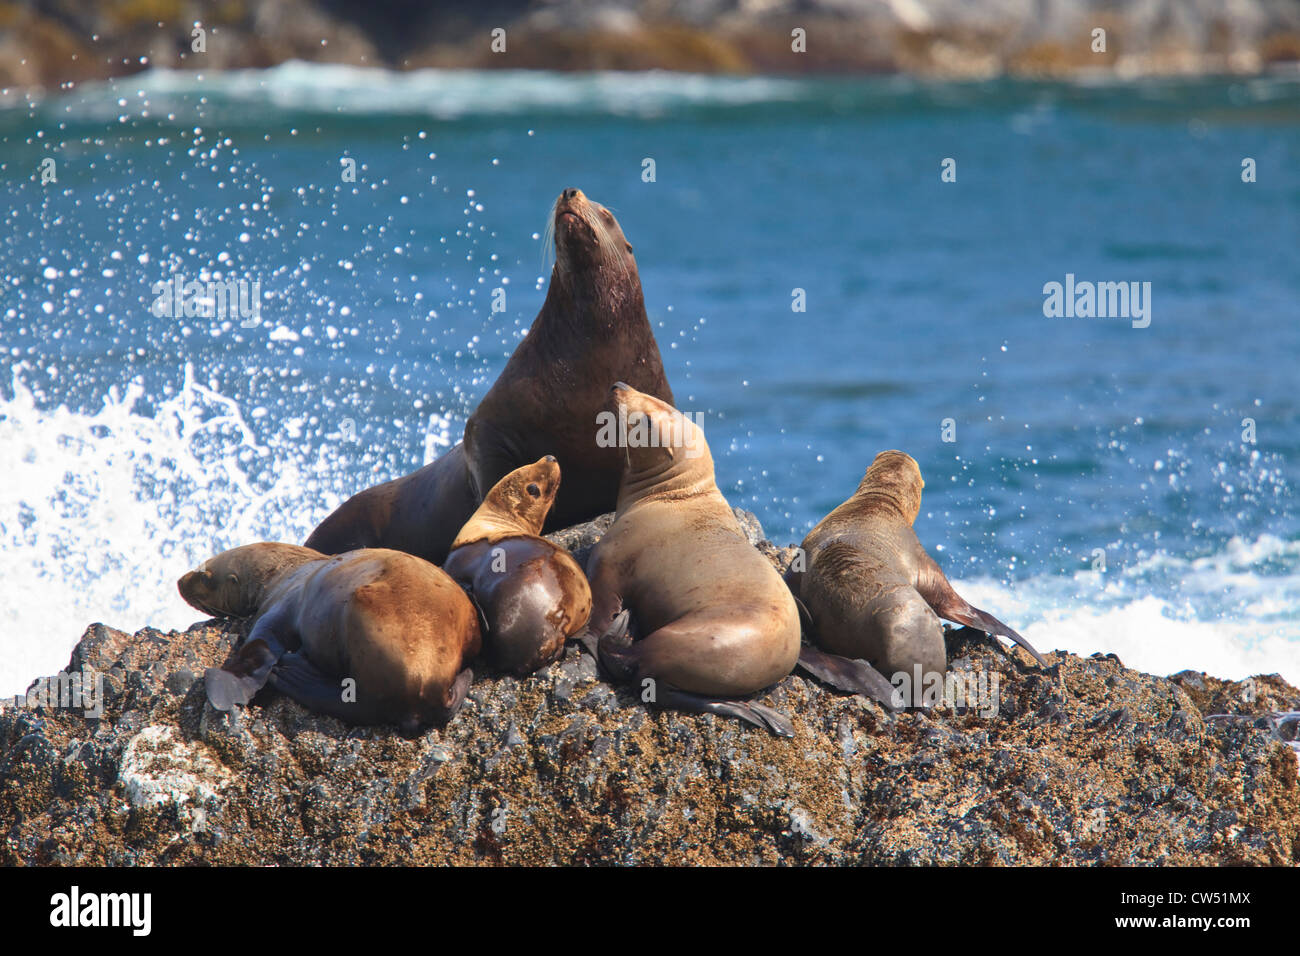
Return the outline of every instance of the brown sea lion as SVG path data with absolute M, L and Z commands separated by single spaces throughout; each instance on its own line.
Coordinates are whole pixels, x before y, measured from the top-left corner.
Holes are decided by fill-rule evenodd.
M 799 615 L 794 601 L 772 565 L 749 543 L 715 481 L 713 461 L 700 428 L 667 403 L 619 382 L 610 390 L 613 402 L 627 429 L 623 452 L 626 458 L 614 523 L 593 549 L 588 565 L 594 604 L 589 634 L 602 634 L 597 649 L 601 663 L 615 678 L 636 680 L 659 706 L 734 716 L 784 736 L 793 736 L 793 727 L 786 717 L 758 703 L 729 699 L 754 694 L 790 674 L 798 658 L 800 641 Z M 633 642 L 629 633 L 645 635 Z
M 565 478 L 545 529 L 568 527 L 614 509 L 622 461 L 617 449 L 597 446 L 591 424 L 605 403 L 608 383 L 619 378 L 670 403 L 673 399 L 647 315 L 633 250 L 611 212 L 576 189 L 566 189 L 555 203 L 548 231 L 554 234 L 556 259 L 543 309 L 466 425 L 463 443 L 413 474 L 360 491 L 325 519 L 307 539 L 307 546 L 330 554 L 363 547 L 393 547 L 442 564 L 453 539 L 486 494 L 504 475 L 547 454 L 556 455 Z
M 497 482 L 455 539 L 443 569 L 468 591 L 485 618 L 484 649 L 494 667 L 522 676 L 553 662 L 562 654 L 566 640 L 586 627 L 591 610 L 591 591 L 583 570 L 566 550 L 538 536 L 561 484 L 561 470 L 554 456 L 547 456 L 534 463 L 514 470 Z
M 940 617 L 1011 638 L 1046 667 L 1046 661 L 1014 630 L 960 597 L 917 539 L 912 525 L 919 512 L 924 484 L 917 462 L 908 455 L 891 449 L 876 456 L 854 494 L 817 524 L 802 542 L 805 570 L 787 572 L 786 580 L 811 617 L 810 636 L 817 648 L 803 648 L 800 665 L 835 686 L 865 694 L 894 706 L 915 704 L 921 688 L 912 680 L 917 664 L 925 675 L 946 673 L 946 653 Z M 913 696 L 895 694 L 891 680 L 905 674 Z
M 249 636 L 223 668 L 209 668 L 204 676 L 208 699 L 218 711 L 249 702 L 268 682 L 309 709 L 360 724 L 393 723 L 410 735 L 430 724 L 445 724 L 460 706 L 474 675 L 463 664 L 479 651 L 481 639 L 478 613 L 460 586 L 440 569 L 412 555 L 385 549 L 358 550 L 333 557 L 296 545 L 264 543 L 239 547 L 219 554 L 178 580 L 180 593 L 190 605 L 213 615 L 254 618 Z

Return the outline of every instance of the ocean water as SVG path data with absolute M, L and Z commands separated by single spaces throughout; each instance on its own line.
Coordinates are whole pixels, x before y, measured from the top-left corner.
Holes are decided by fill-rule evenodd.
M 184 627 L 201 616 L 179 601 L 174 579 L 217 550 L 260 539 L 299 540 L 352 491 L 417 468 L 449 445 L 540 307 L 549 270 L 540 238 L 554 195 L 573 184 L 613 209 L 636 250 L 650 315 L 681 408 L 702 415 L 725 494 L 756 512 L 777 544 L 794 542 L 852 491 L 876 451 L 898 447 L 917 457 L 928 485 L 916 531 L 967 597 L 1015 626 L 1041 649 L 1116 652 L 1127 664 L 1162 674 L 1192 667 L 1230 678 L 1275 671 L 1300 684 L 1300 519 L 1297 515 L 1300 342 L 1300 84 L 1293 79 L 1154 81 L 1134 84 L 926 83 L 920 81 L 371 71 L 294 65 L 208 77 L 158 71 L 36 98 L 9 90 L 0 101 L 0 454 L 1 695 L 61 666 L 86 625 Z M 154 315 L 155 285 L 174 278 L 259 282 L 261 321 L 245 329 L 239 317 Z M 1150 319 L 1045 317 L 1043 286 L 1075 279 L 1150 283 Z M 956 160 L 956 182 L 941 181 L 943 159 Z M 1254 159 L 1256 182 L 1242 182 L 1243 159 Z

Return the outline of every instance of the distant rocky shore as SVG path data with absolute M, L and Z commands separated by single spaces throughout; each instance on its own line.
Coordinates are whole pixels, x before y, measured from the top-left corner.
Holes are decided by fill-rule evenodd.
M 224 659 L 241 632 L 215 620 L 176 633 L 91 626 L 72 654 L 67 672 L 103 675 L 98 717 L 65 707 L 7 705 L 0 713 L 0 864 L 547 864 L 551 863 L 1046 864 L 1300 864 L 1300 790 L 1292 724 L 1281 727 L 1268 714 L 1300 710 L 1300 691 L 1272 675 L 1237 684 L 1189 671 L 1165 679 L 1133 671 L 1112 656 L 1049 653 L 1049 669 L 973 630 L 950 633 L 949 671 L 997 678 L 997 703 L 991 711 L 950 707 L 892 715 L 870 701 L 838 694 L 803 676 L 789 676 L 761 698 L 793 719 L 797 736 L 789 741 L 724 718 L 648 711 L 632 690 L 602 682 L 592 659 L 572 647 L 561 661 L 525 680 L 482 674 L 450 726 L 406 741 L 391 728 L 352 728 L 277 697 L 227 716 L 206 705 L 201 673 Z M 581 556 L 609 525 L 608 516 L 555 537 Z M 756 519 L 741 513 L 749 537 L 779 568 L 791 555 L 764 541 Z
M 0 1 L 0 88 L 53 87 L 159 67 L 202 70 L 267 67 L 292 59 L 405 69 L 424 67 L 580 70 L 667 70 L 737 73 L 907 73 L 943 77 L 1193 74 L 1251 74 L 1271 70 L 1294 71 L 1300 61 L 1300 5 L 1290 0 L 1132 0 L 667 0 L 489 0 L 471 5 L 440 0 L 379 0 L 361 5 L 331 0 L 139 0 L 92 4 L 79 0 Z

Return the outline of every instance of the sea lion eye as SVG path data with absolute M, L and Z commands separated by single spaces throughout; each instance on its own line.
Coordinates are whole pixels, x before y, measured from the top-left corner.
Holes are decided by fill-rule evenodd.
M 535 483 L 530 483 L 526 488 L 527 493 L 534 498 L 540 497 L 541 493 L 539 486 Z
M 625 248 L 628 253 L 633 253 L 633 247 L 630 242 L 625 242 Z

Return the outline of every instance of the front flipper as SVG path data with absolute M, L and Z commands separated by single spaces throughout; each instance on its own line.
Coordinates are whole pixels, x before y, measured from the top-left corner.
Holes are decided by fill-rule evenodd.
M 788 718 L 776 711 L 756 702 L 709 698 L 660 685 L 656 701 L 657 706 L 693 713 L 709 713 L 721 716 L 734 717 L 779 736 L 790 738 L 795 736 L 794 727 Z
M 277 629 L 287 624 L 287 615 L 276 610 L 264 615 L 258 619 L 247 639 L 232 659 L 220 668 L 208 668 L 205 672 L 205 689 L 209 701 L 215 709 L 225 712 L 232 710 L 235 705 L 247 705 L 266 684 L 274 666 L 286 654 L 288 641 Z
M 828 653 L 805 644 L 801 647 L 798 665 L 819 679 L 837 689 L 874 699 L 891 711 L 901 710 L 904 704 L 901 693 L 878 671 L 864 660 L 854 659 Z
M 976 628 L 990 634 L 1005 636 L 1028 651 L 1042 667 L 1050 666 L 1041 654 L 1025 639 L 1014 630 L 988 613 L 972 606 L 955 591 L 938 565 L 929 555 L 922 552 L 916 588 L 934 612 L 942 618 Z
M 596 655 L 598 661 L 608 674 L 617 681 L 629 681 L 636 675 L 637 661 L 629 631 L 630 613 L 629 609 L 624 609 L 614 618 L 609 627 L 597 642 Z
M 465 668 L 457 676 L 447 691 L 444 706 L 444 714 L 442 718 L 443 723 L 449 721 L 460 709 L 466 697 L 474 677 L 473 669 Z
M 478 600 L 472 587 L 464 584 L 461 585 L 463 591 L 475 609 L 477 613 L 481 629 L 481 634 L 484 639 L 488 637 L 491 630 L 488 618 L 484 610 Z

